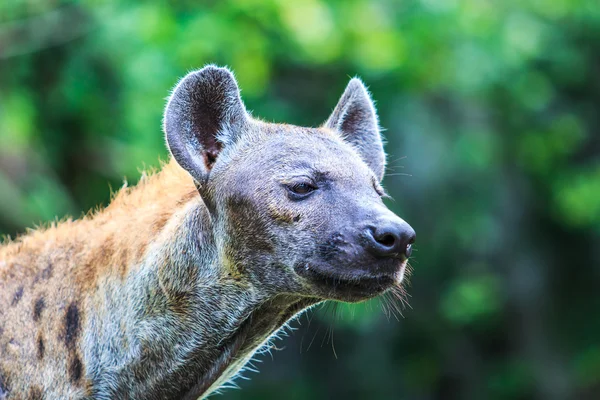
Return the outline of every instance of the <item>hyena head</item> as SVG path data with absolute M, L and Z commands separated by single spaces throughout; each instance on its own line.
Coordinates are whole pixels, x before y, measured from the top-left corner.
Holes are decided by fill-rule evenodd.
M 385 158 L 375 110 L 367 90 L 359 79 L 352 79 L 327 122 L 321 128 L 307 128 L 262 122 L 251 117 L 243 105 L 235 78 L 227 69 L 208 66 L 185 77 L 175 88 L 166 109 L 164 123 L 168 146 L 174 158 L 194 179 L 211 215 L 212 227 L 223 276 L 254 284 L 275 294 L 282 293 L 322 299 L 360 301 L 380 294 L 401 282 L 415 236 L 413 229 L 381 202 L 384 193 L 380 183 L 384 174 Z

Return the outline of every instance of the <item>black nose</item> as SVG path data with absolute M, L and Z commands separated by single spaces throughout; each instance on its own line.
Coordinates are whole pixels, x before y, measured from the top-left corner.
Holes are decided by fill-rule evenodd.
M 388 257 L 409 258 L 412 252 L 412 245 L 415 241 L 416 235 L 412 227 L 403 221 L 401 222 L 389 222 L 381 224 L 374 228 L 368 230 L 367 235 L 367 248 L 372 254 L 378 257 Z

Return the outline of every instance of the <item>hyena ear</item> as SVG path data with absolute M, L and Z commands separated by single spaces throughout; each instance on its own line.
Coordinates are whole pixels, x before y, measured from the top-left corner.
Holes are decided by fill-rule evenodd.
M 384 175 L 386 160 L 375 107 L 366 88 L 360 79 L 354 77 L 349 83 L 330 117 L 324 125 L 329 128 L 336 130 L 342 134 L 345 140 L 353 145 L 359 153 L 365 163 L 370 167 L 377 177 L 381 181 Z
M 168 146 L 172 155 L 179 164 L 190 173 L 195 180 L 201 184 L 205 182 L 223 146 L 229 143 L 235 142 L 250 120 L 240 96 L 240 92 L 236 81 L 233 75 L 228 69 L 216 67 L 211 65 L 190 73 L 181 80 L 173 91 L 167 104 L 164 116 L 164 129 Z

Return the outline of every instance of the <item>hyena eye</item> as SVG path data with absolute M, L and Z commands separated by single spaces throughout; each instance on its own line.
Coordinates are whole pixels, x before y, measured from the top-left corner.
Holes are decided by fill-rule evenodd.
M 317 189 L 315 185 L 309 182 L 300 182 L 296 183 L 293 183 L 286 185 L 289 194 L 292 199 L 298 199 L 305 198 Z
M 292 191 L 297 194 L 306 194 L 316 189 L 311 185 L 307 183 L 300 183 L 292 186 Z

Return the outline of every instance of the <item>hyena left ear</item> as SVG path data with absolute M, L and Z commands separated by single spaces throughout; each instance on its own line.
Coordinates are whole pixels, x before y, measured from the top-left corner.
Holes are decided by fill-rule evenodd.
M 248 124 L 250 119 L 240 97 L 240 92 L 236 81 L 232 73 L 227 69 L 210 65 L 197 71 L 191 72 L 180 81 L 173 91 L 167 104 L 164 116 L 164 129 L 168 146 L 174 158 L 182 167 L 188 171 L 197 182 L 201 184 L 205 182 L 224 145 L 235 142 Z
M 328 128 L 339 131 L 347 142 L 351 143 L 359 153 L 365 163 L 370 167 L 377 177 L 381 181 L 384 175 L 386 160 L 375 107 L 366 88 L 360 79 L 354 77 L 349 83 L 330 117 L 324 125 Z

